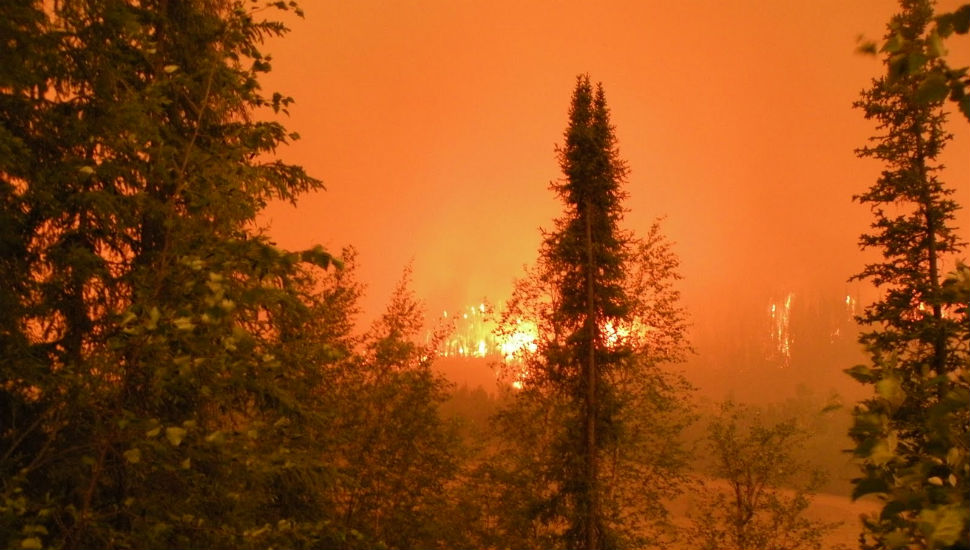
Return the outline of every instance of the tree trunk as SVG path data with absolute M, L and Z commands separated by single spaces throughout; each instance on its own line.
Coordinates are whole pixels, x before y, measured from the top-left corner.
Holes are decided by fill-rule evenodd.
M 928 180 L 924 150 L 923 128 L 921 124 L 914 122 L 914 132 L 916 140 L 916 161 L 922 191 L 920 201 L 925 215 L 927 242 L 927 258 L 932 301 L 931 305 L 934 319 L 933 343 L 934 351 L 931 364 L 936 371 L 937 376 L 944 375 L 946 368 L 946 335 L 942 326 L 943 322 L 942 307 L 940 301 L 940 288 L 936 237 L 938 228 L 934 214 L 933 201 L 928 190 Z M 945 392 L 945 386 L 939 385 L 940 399 Z
M 586 323 L 588 331 L 588 355 L 586 369 L 586 405 L 585 410 L 586 446 L 586 473 L 585 547 L 589 550 L 598 550 L 599 546 L 598 534 L 599 528 L 597 455 L 596 457 L 596 387 L 597 377 L 595 355 L 597 336 L 597 322 L 594 298 L 594 281 L 595 267 L 593 250 L 591 201 L 586 199 L 586 220 L 587 286 L 587 314 Z

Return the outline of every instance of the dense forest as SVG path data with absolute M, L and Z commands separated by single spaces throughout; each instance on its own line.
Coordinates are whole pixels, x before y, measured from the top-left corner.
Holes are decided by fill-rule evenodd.
M 555 153 L 562 172 L 550 188 L 562 206 L 510 300 L 495 313 L 496 337 L 513 342 L 526 319 L 535 335 L 494 362 L 501 389 L 458 387 L 434 368 L 447 330 L 425 337 L 426 322 L 406 267 L 384 313 L 366 328 L 358 322 L 363 291 L 355 249 L 281 250 L 254 221 L 270 201 L 295 201 L 324 183 L 279 157 L 297 136 L 279 122 L 294 99 L 260 87 L 271 66 L 264 43 L 288 32 L 273 14 L 301 11 L 295 2 L 80 0 L 5 2 L 0 6 L 0 475 L 0 546 L 12 548 L 823 548 L 839 524 L 808 513 L 822 488 L 871 503 L 872 514 L 845 519 L 862 549 L 970 548 L 970 273 L 953 216 L 959 205 L 938 158 L 950 138 L 946 126 L 970 121 L 969 71 L 948 65 L 944 43 L 968 35 L 970 6 L 935 14 L 930 0 L 903 0 L 884 37 L 859 49 L 882 60 L 883 70 L 854 106 L 877 130 L 855 154 L 881 162 L 882 175 L 855 201 L 871 209 L 872 225 L 859 244 L 880 254 L 854 277 L 881 290 L 857 318 L 866 363 L 846 370 L 870 395 L 854 405 L 809 393 L 769 406 L 699 400 L 680 367 L 690 354 L 689 313 L 679 299 L 679 260 L 659 221 L 643 236 L 624 227 L 626 174 L 604 86 L 583 73 L 564 97 L 565 129 Z M 853 480 L 840 484 L 825 477 L 847 459 L 843 447 L 852 446 Z

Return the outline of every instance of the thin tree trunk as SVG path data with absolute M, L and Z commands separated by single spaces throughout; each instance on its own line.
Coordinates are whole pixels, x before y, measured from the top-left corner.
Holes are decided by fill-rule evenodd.
M 939 279 L 937 245 L 936 240 L 937 226 L 932 205 L 932 199 L 928 191 L 928 177 L 925 163 L 923 134 L 922 125 L 915 123 L 914 130 L 916 141 L 916 159 L 922 193 L 921 201 L 925 214 L 927 237 L 927 254 L 932 302 L 931 306 L 935 323 L 934 328 L 933 343 L 934 349 L 932 364 L 938 376 L 945 374 L 946 356 L 946 336 L 942 328 L 943 315 L 940 300 L 940 284 Z M 944 392 L 942 384 L 939 391 Z
M 586 223 L 587 281 L 587 317 L 586 322 L 589 333 L 588 350 L 588 361 L 586 371 L 586 408 L 585 412 L 586 442 L 586 508 L 585 545 L 588 550 L 598 550 L 599 546 L 598 533 L 599 535 L 598 485 L 595 426 L 596 422 L 596 388 L 597 376 L 595 358 L 597 327 L 593 280 L 595 272 L 591 219 L 591 202 L 587 198 L 586 205 Z

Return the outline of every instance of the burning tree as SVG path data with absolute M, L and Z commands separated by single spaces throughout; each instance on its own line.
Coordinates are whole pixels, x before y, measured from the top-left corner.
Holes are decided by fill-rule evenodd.
M 519 470 L 531 472 L 532 489 L 514 505 L 532 521 L 518 523 L 522 538 L 541 545 L 557 544 L 591 549 L 642 542 L 667 518 L 661 501 L 675 492 L 681 451 L 671 442 L 688 419 L 681 396 L 688 390 L 684 380 L 659 368 L 661 363 L 680 360 L 685 353 L 685 316 L 675 287 L 678 261 L 656 225 L 644 240 L 621 229 L 626 165 L 620 158 L 602 85 L 592 86 L 587 76 L 580 76 L 573 94 L 564 144 L 557 152 L 564 177 L 551 186 L 564 202 L 565 212 L 545 238 L 535 267 L 517 286 L 499 327 L 503 341 L 514 335 L 524 318 L 536 322 L 538 336 L 530 347 L 523 347 L 514 368 L 518 390 L 511 406 L 501 418 Z

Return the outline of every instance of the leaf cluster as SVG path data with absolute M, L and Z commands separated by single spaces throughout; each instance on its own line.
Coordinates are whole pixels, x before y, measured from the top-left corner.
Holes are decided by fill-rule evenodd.
M 700 479 L 697 494 L 703 495 L 691 515 L 691 525 L 686 531 L 686 538 L 694 548 L 821 548 L 823 535 L 839 525 L 807 518 L 805 514 L 815 493 L 824 482 L 823 474 L 796 458 L 794 451 L 807 443 L 810 433 L 793 418 L 772 422 L 765 419 L 759 410 L 728 401 L 720 405 L 719 414 L 709 423 L 707 443 L 715 462 L 709 482 Z
M 914 35 L 907 30 L 900 20 L 894 20 L 880 47 L 872 41 L 864 41 L 859 48 L 859 52 L 871 55 L 887 54 L 887 75 L 892 79 L 915 77 L 918 83 L 914 95 L 915 100 L 922 104 L 937 104 L 947 99 L 955 103 L 964 117 L 970 120 L 970 95 L 968 91 L 970 76 L 968 67 L 952 68 L 946 62 L 947 51 L 943 42 L 954 34 L 966 35 L 970 29 L 970 4 L 964 4 L 953 11 L 940 14 L 932 18 L 933 24 L 925 34 Z
M 943 548 L 966 541 L 970 527 L 968 475 L 970 471 L 968 435 L 970 392 L 968 369 L 970 358 L 967 348 L 967 300 L 970 296 L 970 270 L 963 264 L 944 283 L 963 330 L 952 337 L 950 352 L 961 364 L 945 375 L 938 375 L 925 363 L 914 373 L 912 364 L 892 356 L 871 366 L 860 365 L 846 371 L 857 380 L 874 386 L 875 395 L 857 406 L 850 434 L 857 445 L 853 452 L 862 465 L 862 476 L 854 481 L 853 499 L 874 493 L 883 503 L 881 514 L 864 519 L 865 532 L 863 542 L 869 547 L 899 548 L 915 543 L 924 548 Z
M 945 279 L 941 269 L 945 260 L 960 257 L 966 247 L 953 224 L 959 206 L 939 177 L 937 158 L 948 140 L 941 104 L 948 91 L 967 115 L 966 70 L 952 72 L 943 61 L 942 39 L 953 33 L 965 34 L 970 26 L 970 5 L 933 19 L 932 5 L 924 0 L 907 0 L 890 23 L 886 44 L 882 47 L 889 73 L 875 80 L 856 105 L 877 122 L 880 134 L 856 154 L 881 160 L 886 166 L 878 180 L 856 200 L 870 204 L 875 218 L 872 232 L 862 236 L 861 245 L 881 249 L 883 261 L 868 265 L 856 278 L 867 279 L 884 290 L 880 299 L 868 306 L 859 320 L 869 326 L 859 337 L 872 362 L 846 371 L 855 379 L 874 388 L 875 395 L 856 406 L 851 435 L 863 475 L 855 480 L 854 498 L 875 493 L 883 504 L 880 515 L 863 519 L 863 548 L 936 548 L 967 544 L 968 536 L 966 448 L 970 394 L 967 389 L 967 372 L 970 361 L 965 264 L 958 262 L 956 271 Z

